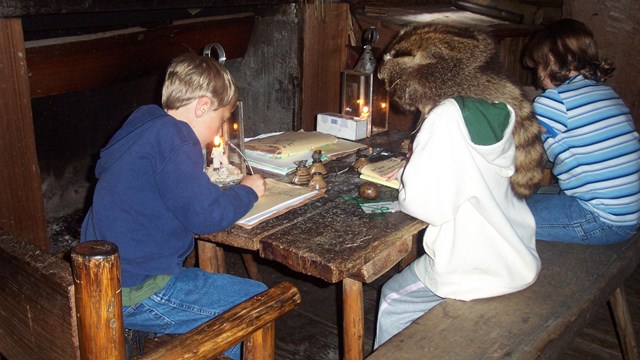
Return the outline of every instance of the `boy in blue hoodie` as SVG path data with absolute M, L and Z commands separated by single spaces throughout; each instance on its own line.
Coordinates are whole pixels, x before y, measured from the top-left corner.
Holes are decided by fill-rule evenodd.
M 185 333 L 267 288 L 262 283 L 229 275 L 209 273 L 197 268 L 184 268 L 183 262 L 194 246 L 194 234 L 214 233 L 229 227 L 248 212 L 265 190 L 264 179 L 259 175 L 246 176 L 238 185 L 222 190 L 203 172 L 203 148 L 218 132 L 224 121 L 230 117 L 237 100 L 237 89 L 229 72 L 214 59 L 194 54 L 185 54 L 173 60 L 167 71 L 162 92 L 162 108 L 156 105 L 145 105 L 136 110 L 102 150 L 96 168 L 97 183 L 92 204 L 83 222 L 80 241 L 107 240 L 117 244 L 120 254 L 122 273 L 122 292 L 124 324 L 126 328 L 158 333 L 174 334 Z M 235 346 L 226 353 L 233 358 L 240 359 L 240 346 Z

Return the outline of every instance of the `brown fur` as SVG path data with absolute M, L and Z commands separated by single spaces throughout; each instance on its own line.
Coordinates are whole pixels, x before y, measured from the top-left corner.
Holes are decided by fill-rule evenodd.
M 379 77 L 384 80 L 391 95 L 406 110 L 417 110 L 428 111 L 445 99 L 456 96 L 469 96 L 493 102 L 497 101 L 507 103 L 515 110 L 516 118 L 513 134 L 516 147 L 515 173 L 510 180 L 514 193 L 522 198 L 533 194 L 542 180 L 542 168 L 544 153 L 540 138 L 540 127 L 533 114 L 531 104 L 523 95 L 522 90 L 501 73 L 494 40 L 487 34 L 481 31 L 466 29 L 440 24 L 428 24 L 405 29 L 392 43 L 379 70 Z

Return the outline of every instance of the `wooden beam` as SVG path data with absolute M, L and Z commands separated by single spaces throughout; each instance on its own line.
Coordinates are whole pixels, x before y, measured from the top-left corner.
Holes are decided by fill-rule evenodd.
M 232 16 L 199 19 L 195 21 L 185 21 L 150 29 L 136 28 L 104 34 L 86 35 L 79 37 L 51 39 L 26 43 L 27 63 L 30 75 L 31 97 L 39 97 L 99 87 L 134 78 L 141 75 L 164 70 L 172 58 L 180 54 L 190 51 L 200 53 L 208 43 L 219 42 L 225 50 L 227 59 L 239 58 L 245 54 L 249 41 L 254 21 L 254 15 L 245 13 Z
M 17 18 L 6 19 L 0 17 L 0 167 L 0 227 L 10 233 L 18 236 L 44 250 L 48 250 L 48 240 L 41 187 L 40 172 L 37 159 L 30 99 L 29 94 L 29 86 L 21 20 Z
M 210 8 L 251 7 L 271 5 L 275 5 L 298 2 L 298 0 L 218 0 L 214 1 L 208 0 L 156 0 L 152 1 L 144 0 L 96 0 L 92 1 L 72 0 L 51 1 L 35 0 L 0 0 L 0 17 L 16 17 L 28 15 L 51 15 L 71 13 L 88 13 L 122 11 L 140 11 L 170 9 L 191 9 Z

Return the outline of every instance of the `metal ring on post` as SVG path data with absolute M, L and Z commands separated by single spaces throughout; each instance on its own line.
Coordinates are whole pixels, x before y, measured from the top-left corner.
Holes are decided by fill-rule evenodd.
M 224 50 L 222 46 L 218 43 L 210 43 L 212 44 L 207 44 L 204 49 L 203 54 L 205 56 L 211 57 L 211 50 L 213 46 L 217 50 L 218 56 L 218 61 L 220 64 L 224 64 L 226 60 L 226 55 Z

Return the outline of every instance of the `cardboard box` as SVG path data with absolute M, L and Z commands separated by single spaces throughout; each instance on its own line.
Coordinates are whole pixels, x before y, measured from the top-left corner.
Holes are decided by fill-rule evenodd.
M 353 140 L 358 140 L 366 138 L 367 128 L 367 121 L 353 116 L 334 113 L 318 113 L 317 118 L 316 131 L 333 135 L 344 139 Z

